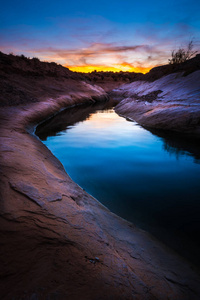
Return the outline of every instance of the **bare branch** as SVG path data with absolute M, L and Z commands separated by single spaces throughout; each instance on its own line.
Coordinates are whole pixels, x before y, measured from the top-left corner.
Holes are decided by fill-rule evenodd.
M 173 50 L 171 54 L 172 58 L 168 60 L 169 62 L 169 64 L 178 64 L 184 62 L 189 59 L 193 57 L 193 56 L 197 54 L 197 51 L 193 51 L 193 46 L 194 48 L 193 41 L 190 41 L 188 44 L 186 51 L 184 48 L 179 48 L 177 51 Z

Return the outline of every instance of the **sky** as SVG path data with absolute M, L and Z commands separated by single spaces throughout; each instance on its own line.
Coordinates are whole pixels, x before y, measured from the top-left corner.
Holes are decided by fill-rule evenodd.
M 54 1 L 48 0 L 12 0 L 2 2 L 0 13 L 0 50 L 5 53 L 22 54 L 29 57 L 37 57 L 43 61 L 53 61 L 68 67 L 72 70 L 86 72 L 95 70 L 127 71 L 146 72 L 153 67 L 158 65 L 167 64 L 173 50 L 186 47 L 191 40 L 193 40 L 194 50 L 200 51 L 200 0 L 170 0 L 166 1 L 156 0 L 148 1 L 122 0 L 105 0 L 97 1 L 85 0 L 67 1 L 60 0 Z

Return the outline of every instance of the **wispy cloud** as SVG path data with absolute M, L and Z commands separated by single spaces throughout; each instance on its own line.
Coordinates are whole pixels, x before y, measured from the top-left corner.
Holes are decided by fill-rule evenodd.
M 31 49 L 30 51 L 35 53 L 40 56 L 45 57 L 49 60 L 60 62 L 64 65 L 70 68 L 79 68 L 87 70 L 89 66 L 93 66 L 95 68 L 100 67 L 117 69 L 121 68 L 125 70 L 138 70 L 144 71 L 158 64 L 160 60 L 164 61 L 166 58 L 165 53 L 157 46 L 143 45 L 145 44 L 137 45 L 116 45 L 116 43 L 93 43 L 87 47 L 79 49 L 62 49 L 55 47 L 47 47 L 36 49 Z
M 8 35 L 6 32 L 0 34 L 1 44 L 0 49 L 6 52 L 13 52 L 17 54 L 24 54 L 31 57 L 38 56 L 41 60 L 54 61 L 75 70 L 85 70 L 104 69 L 138 71 L 146 71 L 154 66 L 167 63 L 172 50 L 185 45 L 193 36 L 197 38 L 195 41 L 196 50 L 198 50 L 200 37 L 191 26 L 182 22 L 174 24 L 158 24 L 146 23 L 142 24 L 130 23 L 119 25 L 99 16 L 88 18 L 58 18 L 48 19 L 51 26 L 42 30 L 20 25 Z

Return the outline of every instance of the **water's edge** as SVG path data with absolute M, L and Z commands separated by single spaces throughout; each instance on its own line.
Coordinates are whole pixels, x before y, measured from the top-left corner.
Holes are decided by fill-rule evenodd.
M 198 259 L 198 254 L 196 254 L 192 256 L 192 261 L 196 263 Z M 168 242 L 168 246 L 171 246 L 172 246 L 173 243 L 174 245 L 176 247 L 172 247 L 176 250 L 176 252 L 179 247 L 177 247 L 177 243 L 172 242 L 171 245 Z M 63 127 L 61 125 L 62 121 L 62 117 L 60 121 L 60 126 L 59 130 L 57 129 L 59 128 L 56 128 L 59 132 L 61 129 L 62 131 L 64 127 L 65 129 L 65 124 Z M 161 239 L 164 243 L 165 241 L 166 240 L 162 238 L 162 236 L 157 235 L 157 238 Z M 45 126 L 47 125 L 43 123 L 43 125 L 38 127 L 39 129 L 39 127 L 44 129 L 44 125 Z M 186 256 L 190 261 L 190 254 L 188 255 L 183 255 Z M 187 250 L 185 248 L 184 252 L 187 254 Z M 84 111 L 84 106 L 83 108 L 82 106 L 81 111 Z M 134 220 L 128 220 L 130 221 L 134 223 L 135 223 Z M 38 130 L 37 128 L 36 134 L 38 134 Z M 103 205 L 108 206 L 104 202 Z M 197 155 L 196 151 L 194 154 L 195 155 Z M 148 231 L 150 231 L 144 228 L 143 229 Z M 67 122 L 69 123 L 69 125 L 71 120 Z M 98 199 L 100 198 L 98 197 L 94 196 Z M 85 118 L 84 112 L 83 113 L 83 114 Z M 68 172 L 68 169 L 65 170 Z M 116 213 L 119 215 L 119 212 Z M 151 234 L 154 234 L 152 231 Z M 120 216 L 123 217 L 124 219 L 124 216 Z M 111 211 L 113 211 L 112 208 Z M 114 211 L 115 213 L 117 212 L 115 211 Z M 126 216 L 125 219 L 127 219 Z M 48 133 L 48 128 L 47 131 Z M 76 179 L 75 181 L 77 182 Z M 79 183 L 78 184 L 81 186 Z M 88 192 L 90 193 L 89 190 Z M 182 151 L 181 149 L 180 151 Z M 73 121 L 74 123 L 74 120 Z M 43 137 L 44 139 L 44 136 Z

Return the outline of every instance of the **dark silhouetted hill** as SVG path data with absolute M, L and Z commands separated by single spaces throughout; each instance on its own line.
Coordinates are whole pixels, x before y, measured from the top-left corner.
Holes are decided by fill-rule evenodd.
M 200 54 L 197 54 L 195 57 L 182 63 L 178 64 L 169 64 L 160 66 L 153 68 L 146 74 L 142 74 L 139 80 L 152 81 L 159 79 L 164 76 L 168 75 L 172 73 L 183 72 L 183 76 L 186 76 L 198 70 L 200 70 Z

